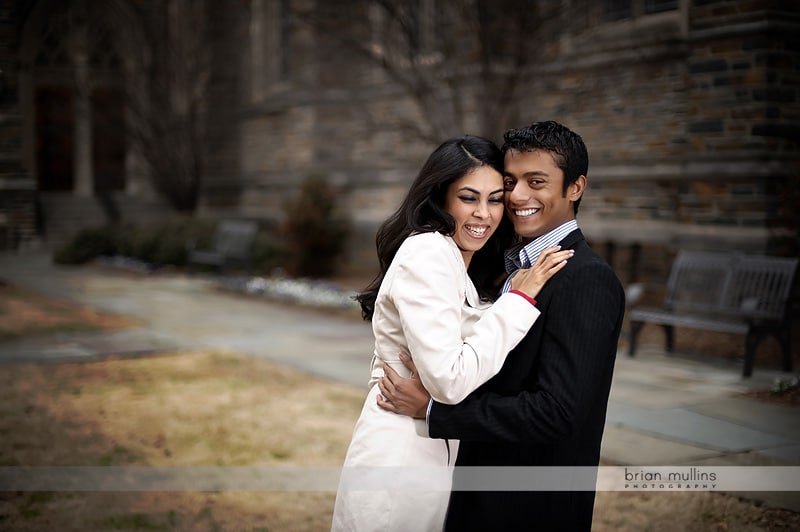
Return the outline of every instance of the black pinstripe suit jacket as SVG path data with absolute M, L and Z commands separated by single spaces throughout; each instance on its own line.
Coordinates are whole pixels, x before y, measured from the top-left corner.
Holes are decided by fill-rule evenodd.
M 624 308 L 624 293 L 620 282 L 607 263 L 588 246 L 580 230 L 575 230 L 561 241 L 562 249 L 570 248 L 576 251 L 566 266 L 549 281 L 535 299 L 542 314 L 524 339 L 509 355 L 500 373 L 459 404 L 451 406 L 434 403 L 429 416 L 430 437 L 461 439 L 456 466 L 597 466 L 607 405 Z M 590 530 L 595 492 L 506 491 L 500 492 L 452 491 L 446 526 L 448 531 L 489 530 Z

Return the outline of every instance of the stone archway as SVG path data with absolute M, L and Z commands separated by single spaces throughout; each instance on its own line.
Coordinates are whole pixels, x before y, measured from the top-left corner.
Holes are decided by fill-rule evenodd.
M 124 118 L 124 77 L 113 26 L 105 21 L 101 2 L 86 0 L 63 1 L 46 0 L 38 3 L 25 24 L 21 50 L 22 74 L 21 85 L 23 110 L 27 165 L 36 179 L 38 190 L 68 192 L 79 197 L 91 197 L 97 193 L 125 190 L 125 168 L 126 148 Z
M 35 111 L 35 147 L 37 175 L 37 188 L 41 191 L 72 191 L 74 187 L 74 100 L 72 92 L 68 87 L 56 85 L 43 85 L 36 87 L 34 99 Z

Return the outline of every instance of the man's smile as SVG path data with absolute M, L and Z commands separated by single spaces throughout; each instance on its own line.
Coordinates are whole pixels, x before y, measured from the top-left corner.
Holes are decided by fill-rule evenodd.
M 519 217 L 525 217 L 530 216 L 536 213 L 541 209 L 539 208 L 528 208 L 526 209 L 512 209 L 515 215 Z

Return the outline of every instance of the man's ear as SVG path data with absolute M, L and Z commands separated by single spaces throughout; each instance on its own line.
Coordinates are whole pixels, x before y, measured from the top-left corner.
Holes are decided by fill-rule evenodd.
M 573 202 L 574 202 L 580 199 L 586 187 L 586 178 L 584 175 L 580 175 L 576 181 L 569 185 L 568 190 L 568 199 Z

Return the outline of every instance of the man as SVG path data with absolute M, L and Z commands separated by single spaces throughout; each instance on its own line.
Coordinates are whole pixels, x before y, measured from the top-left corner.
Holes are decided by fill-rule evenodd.
M 428 437 L 461 440 L 456 467 L 561 466 L 597 466 L 619 335 L 624 311 L 624 291 L 612 269 L 588 246 L 577 224 L 576 214 L 587 183 L 588 153 L 580 136 L 560 124 L 548 120 L 504 133 L 505 209 L 523 243 L 508 252 L 506 260 L 509 272 L 532 265 L 543 249 L 558 244 L 575 252 L 565 267 L 548 282 L 535 299 L 542 314 L 526 336 L 508 356 L 500 372 L 456 406 L 432 402 L 418 379 L 403 379 L 390 369 L 379 384 L 383 398 L 377 401 L 382 408 L 401 414 L 428 418 Z M 590 530 L 595 491 L 452 491 L 445 530 Z M 416 373 L 411 360 L 407 365 Z

